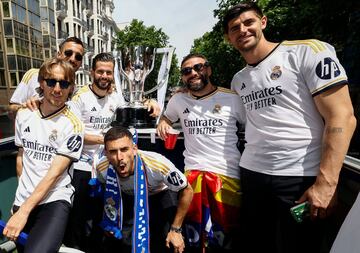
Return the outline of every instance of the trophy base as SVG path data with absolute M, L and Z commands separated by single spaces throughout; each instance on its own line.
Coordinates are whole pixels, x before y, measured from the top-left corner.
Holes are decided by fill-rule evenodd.
M 152 112 L 148 112 L 147 108 L 143 107 L 136 108 L 130 107 L 124 107 L 122 108 L 117 108 L 115 112 L 115 120 L 110 124 L 113 126 L 118 126 L 129 127 L 131 126 L 135 128 L 154 128 L 156 125 L 156 118 L 151 117 L 150 114 Z

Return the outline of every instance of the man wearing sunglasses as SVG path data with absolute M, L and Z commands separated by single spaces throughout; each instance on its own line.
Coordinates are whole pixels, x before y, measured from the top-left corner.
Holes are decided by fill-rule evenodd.
M 17 252 L 27 252 L 31 253 L 46 252 L 57 252 L 61 245 L 65 230 L 68 216 L 71 206 L 71 198 L 75 190 L 71 185 L 71 178 L 69 172 L 69 167 L 72 162 L 79 159 L 83 144 L 84 134 L 84 128 L 82 123 L 69 109 L 66 103 L 74 88 L 74 71 L 72 66 L 62 59 L 54 58 L 45 62 L 39 70 L 39 84 L 44 96 L 38 110 L 20 109 L 16 116 L 15 131 L 15 143 L 19 148 L 16 166 L 20 175 L 12 211 L 13 213 L 2 233 L 11 240 L 16 241 L 22 230 L 29 235 L 25 246 L 17 245 Z
M 39 97 L 39 86 L 38 75 L 39 69 L 34 68 L 27 71 L 24 75 L 21 81 L 18 85 L 13 94 L 10 100 L 9 110 L 16 112 L 28 99 L 34 97 Z M 84 48 L 83 44 L 81 40 L 75 37 L 69 37 L 60 44 L 59 48 L 58 57 L 67 61 L 73 66 L 75 72 L 79 69 L 82 63 L 83 56 L 84 52 Z
M 233 248 L 232 242 L 239 227 L 240 183 L 240 171 L 239 167 L 240 153 L 237 147 L 237 122 L 244 123 L 244 114 L 241 110 L 240 101 L 236 94 L 230 90 L 217 87 L 210 82 L 211 68 L 205 57 L 199 54 L 190 54 L 183 59 L 181 66 L 182 80 L 188 91 L 175 94 L 170 100 L 157 128 L 158 134 L 162 139 L 166 139 L 172 123 L 180 119 L 185 141 L 185 173 L 194 190 L 194 197 L 189 209 L 185 226 L 188 244 L 198 253 L 200 248 L 208 247 L 221 252 L 227 252 Z

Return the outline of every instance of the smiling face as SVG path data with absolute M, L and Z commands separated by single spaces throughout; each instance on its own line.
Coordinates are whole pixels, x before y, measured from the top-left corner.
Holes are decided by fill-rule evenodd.
M 211 68 L 206 64 L 206 60 L 202 58 L 198 57 L 192 57 L 187 60 L 182 64 L 181 69 L 183 70 L 187 68 L 191 69 L 192 70 L 185 74 L 182 74 L 182 80 L 189 90 L 193 92 L 200 92 L 204 90 L 209 82 L 209 77 L 211 74 Z M 200 68 L 196 67 L 198 66 L 202 66 Z
M 58 57 L 67 61 L 72 65 L 75 71 L 77 71 L 80 67 L 82 63 L 82 57 L 84 53 L 84 49 L 82 45 L 74 42 L 73 41 L 69 41 L 64 44 L 59 53 L 58 51 Z M 80 58 L 81 55 L 81 60 Z
M 254 10 L 250 10 L 242 13 L 237 17 L 233 19 L 228 22 L 228 31 L 226 35 L 227 40 L 239 51 L 243 53 L 248 52 L 256 48 L 260 41 L 263 37 L 263 29 L 265 29 L 267 22 L 266 16 L 260 17 Z
M 91 71 L 92 77 L 94 81 L 93 81 L 97 88 L 101 90 L 108 90 L 114 80 L 114 63 L 111 61 L 98 61 L 97 60 L 95 69 Z
M 134 157 L 137 152 L 137 145 L 133 144 L 132 139 L 130 139 L 126 136 L 113 140 L 106 141 L 105 146 L 106 155 L 110 163 L 114 168 L 119 176 L 123 178 L 129 177 L 129 176 L 134 174 Z

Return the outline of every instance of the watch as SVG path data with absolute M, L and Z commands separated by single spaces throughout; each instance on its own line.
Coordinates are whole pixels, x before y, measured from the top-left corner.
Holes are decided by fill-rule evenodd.
M 183 228 L 179 227 L 180 228 L 172 226 L 170 227 L 170 231 L 172 231 L 178 233 L 182 233 L 182 229 Z

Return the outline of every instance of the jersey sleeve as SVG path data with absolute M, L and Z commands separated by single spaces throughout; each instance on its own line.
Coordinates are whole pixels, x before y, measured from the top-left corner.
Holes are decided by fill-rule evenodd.
M 23 145 L 21 139 L 22 136 L 21 135 L 22 131 L 21 133 L 22 126 L 21 124 L 23 121 L 23 109 L 20 109 L 16 115 L 15 124 L 15 145 L 19 147 L 22 147 Z
M 164 113 L 164 116 L 170 120 L 172 122 L 176 122 L 179 118 L 179 116 L 177 110 L 176 111 L 177 106 L 177 102 L 176 102 L 179 95 L 180 94 L 176 94 L 172 97 L 171 97 L 167 105 L 166 109 Z
M 38 78 L 38 69 L 31 69 L 25 73 L 21 81 L 18 85 L 13 94 L 10 100 L 10 103 L 20 104 L 24 103 L 30 98 L 34 96 L 35 98 L 39 95 L 36 90 L 37 87 L 39 87 Z
M 74 160 L 79 160 L 83 148 L 84 136 L 84 128 L 83 124 L 75 115 L 71 115 L 72 121 L 72 122 L 67 125 L 68 126 L 64 128 L 63 134 L 64 138 L 57 152 L 57 153 L 68 157 L 73 159 Z
M 343 67 L 340 63 L 336 55 L 335 49 L 329 44 L 321 41 L 314 40 L 307 41 L 307 46 L 299 47 L 299 59 L 302 72 L 306 83 L 312 95 L 315 96 L 337 85 L 347 84 L 347 78 L 346 73 Z
M 184 174 L 179 170 L 175 166 L 171 161 L 162 155 L 158 153 L 147 151 L 141 151 L 140 155 L 145 165 L 151 173 L 156 174 L 156 176 L 154 175 L 159 181 L 160 178 L 162 182 L 169 187 L 170 190 L 177 192 L 183 189 L 187 186 L 187 180 Z

